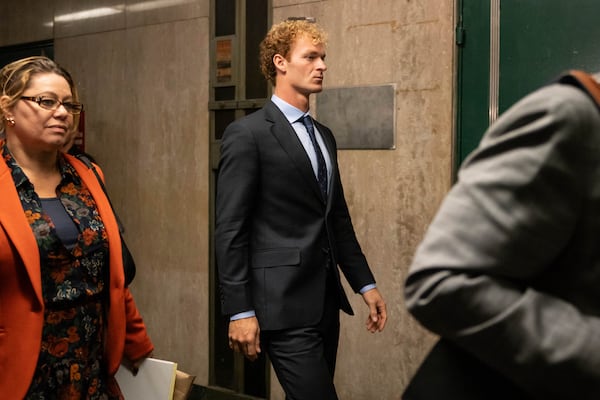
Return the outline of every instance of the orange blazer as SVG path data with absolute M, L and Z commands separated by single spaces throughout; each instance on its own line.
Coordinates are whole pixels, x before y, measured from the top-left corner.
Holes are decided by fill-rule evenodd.
M 44 311 L 38 246 L 22 208 L 10 170 L 2 160 L 0 167 L 0 399 L 22 399 L 30 386 L 40 350 Z M 110 281 L 106 288 L 110 290 L 105 348 L 105 357 L 109 375 L 113 377 L 120 365 L 123 356 L 135 361 L 153 351 L 153 346 L 129 289 L 125 288 L 119 231 L 115 216 L 107 198 L 92 171 L 76 158 L 66 154 L 67 159 L 74 167 L 94 198 L 107 232 L 110 256 Z

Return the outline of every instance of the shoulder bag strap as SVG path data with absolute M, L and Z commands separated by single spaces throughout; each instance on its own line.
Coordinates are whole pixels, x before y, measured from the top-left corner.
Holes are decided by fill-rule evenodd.
M 92 170 L 106 196 L 116 218 L 119 230 L 122 235 L 124 232 L 124 227 L 113 206 L 105 186 L 103 181 L 99 175 L 94 165 L 87 155 L 81 153 L 74 156 L 85 164 L 88 168 Z
M 576 86 L 585 91 L 595 102 L 600 110 L 600 85 L 596 79 L 589 74 L 583 71 L 579 70 L 570 70 L 559 78 L 559 82 L 564 83 L 571 84 Z
M 123 225 L 120 220 L 117 213 L 115 211 L 105 186 L 94 165 L 89 158 L 89 157 L 84 154 L 78 154 L 74 156 L 85 164 L 88 168 L 92 170 L 96 177 L 107 198 L 112 209 L 117 222 L 120 233 L 121 247 L 122 251 L 123 265 L 125 280 L 125 286 L 127 287 L 133 280 L 136 274 L 136 265 L 132 255 L 127 246 L 124 240 L 123 235 L 124 230 Z

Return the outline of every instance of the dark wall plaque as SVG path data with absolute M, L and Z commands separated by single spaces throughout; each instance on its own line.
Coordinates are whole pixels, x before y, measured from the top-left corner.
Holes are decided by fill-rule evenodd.
M 317 120 L 330 128 L 335 136 L 339 149 L 395 149 L 395 90 L 394 85 L 382 85 L 380 86 L 350 87 L 325 89 L 317 95 L 316 102 Z

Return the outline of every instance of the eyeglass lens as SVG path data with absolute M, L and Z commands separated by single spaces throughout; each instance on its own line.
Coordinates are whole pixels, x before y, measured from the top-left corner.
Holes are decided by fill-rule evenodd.
M 36 97 L 22 96 L 23 99 L 33 101 L 37 103 L 41 107 L 45 109 L 52 110 L 56 110 L 61 104 L 70 114 L 79 114 L 83 108 L 83 104 L 74 102 L 61 102 L 60 100 L 50 97 L 42 97 L 40 96 Z

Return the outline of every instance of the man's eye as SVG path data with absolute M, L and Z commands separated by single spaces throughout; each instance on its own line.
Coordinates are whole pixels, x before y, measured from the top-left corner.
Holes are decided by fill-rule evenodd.
M 57 100 L 48 98 L 43 98 L 39 100 L 40 105 L 44 107 L 52 107 L 56 105 L 57 104 Z

